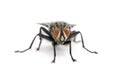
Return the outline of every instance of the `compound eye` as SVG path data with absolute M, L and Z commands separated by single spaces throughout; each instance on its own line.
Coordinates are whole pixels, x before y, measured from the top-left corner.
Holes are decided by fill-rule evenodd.
M 66 36 L 69 37 L 70 33 L 70 32 L 69 28 L 65 27 L 63 30 Z
M 55 28 L 53 31 L 53 34 L 55 38 L 57 38 L 60 31 L 60 29 L 59 28 Z

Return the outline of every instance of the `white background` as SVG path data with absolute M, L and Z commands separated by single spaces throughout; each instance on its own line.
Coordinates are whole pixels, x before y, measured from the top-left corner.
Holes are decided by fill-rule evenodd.
M 120 26 L 120 4 L 119 0 L 64 0 L 12 0 L 1 0 L 0 3 L 0 75 L 120 75 Z M 40 51 L 36 51 L 39 42 L 39 38 L 37 38 L 31 50 L 28 51 L 24 53 L 14 53 L 15 50 L 23 50 L 27 48 L 30 44 L 33 38 L 39 31 L 40 25 L 35 24 L 37 23 L 46 22 L 50 22 L 53 21 L 65 21 L 69 23 L 76 24 L 78 25 L 73 29 L 81 31 L 83 35 L 85 43 L 85 46 L 89 49 L 93 51 L 96 51 L 100 54 L 92 54 L 88 52 L 82 48 L 81 43 L 72 43 L 72 47 L 73 57 L 77 59 L 77 60 L 78 61 L 73 63 L 70 57 L 69 52 L 69 47 L 67 46 L 57 46 L 57 51 L 56 62 L 55 64 L 51 64 L 51 62 L 53 58 L 53 48 L 50 41 L 43 40 Z M 80 38 L 77 39 L 80 40 Z

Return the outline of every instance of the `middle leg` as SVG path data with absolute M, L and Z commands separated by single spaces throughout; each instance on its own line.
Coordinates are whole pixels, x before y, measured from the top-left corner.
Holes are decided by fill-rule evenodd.
M 42 37 L 48 39 L 46 40 L 50 40 L 53 39 L 49 36 L 51 36 L 49 31 L 43 27 L 40 27 L 39 37 L 40 39 L 39 46 L 37 48 L 38 51 L 40 48 L 41 43 L 42 41 Z M 48 35 L 48 36 L 42 34 L 42 30 Z

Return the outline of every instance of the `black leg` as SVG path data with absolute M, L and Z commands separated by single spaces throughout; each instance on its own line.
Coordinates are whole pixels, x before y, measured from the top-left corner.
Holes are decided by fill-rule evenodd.
M 40 31 L 39 36 L 40 40 L 39 45 L 37 49 L 37 51 L 39 51 L 42 40 L 41 33 Z
M 53 43 L 54 53 L 54 60 L 53 58 L 52 63 L 55 63 L 56 53 L 55 43 L 54 45 Z
M 22 53 L 28 51 L 30 48 L 31 50 L 32 44 L 33 46 L 34 41 L 38 35 L 39 34 L 37 34 L 32 41 L 29 47 L 29 48 L 26 49 L 22 51 L 17 50 L 17 51 L 14 52 L 16 53 Z
M 68 39 L 66 40 L 69 41 L 71 40 L 72 37 L 74 42 L 76 41 L 76 35 L 79 33 L 75 31 L 72 31 Z
M 54 42 L 52 41 L 54 41 L 53 38 L 42 34 L 40 35 L 39 33 L 40 40 L 39 45 L 37 49 L 38 51 L 40 48 L 40 46 L 42 42 L 42 39 L 46 39 L 46 40 Z
M 40 27 L 40 32 L 39 32 L 40 34 L 42 30 L 49 36 L 51 36 L 50 32 L 46 29 L 44 27 Z
M 38 52 L 40 50 L 40 46 L 42 41 L 42 38 L 39 43 L 39 45 L 37 49 Z
M 85 48 L 83 37 L 81 32 L 79 31 L 72 31 L 69 38 L 66 40 L 68 41 L 72 38 L 76 37 L 78 33 L 79 34 L 80 33 L 82 43 L 82 47 L 86 50 L 91 53 L 93 53 L 97 54 L 99 52 L 93 51 L 88 50 L 86 47 Z
M 42 27 L 40 27 L 39 38 L 40 38 L 39 46 L 38 47 L 37 50 L 39 50 L 40 49 L 40 46 L 42 41 L 42 38 L 45 38 L 49 40 L 53 39 L 50 37 L 51 35 L 50 35 L 50 32 L 46 29 Z M 42 29 L 48 36 L 42 34 Z M 48 36 L 49 36 L 49 37 Z
M 85 47 L 83 37 L 81 32 L 80 31 L 77 33 L 80 33 L 82 42 L 82 47 L 89 52 L 92 53 L 98 54 L 99 53 L 95 51 L 91 51 L 89 50 Z
M 71 40 L 69 44 L 70 50 L 70 52 L 69 50 L 71 58 L 73 61 L 74 62 L 77 60 L 73 58 L 71 50 Z

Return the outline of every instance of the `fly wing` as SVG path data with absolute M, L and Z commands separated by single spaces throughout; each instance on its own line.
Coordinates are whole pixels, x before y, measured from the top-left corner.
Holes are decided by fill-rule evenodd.
M 49 27 L 50 25 L 50 23 L 36 23 L 42 25 L 46 27 Z
M 77 25 L 75 24 L 69 24 L 70 28 L 72 28 Z

